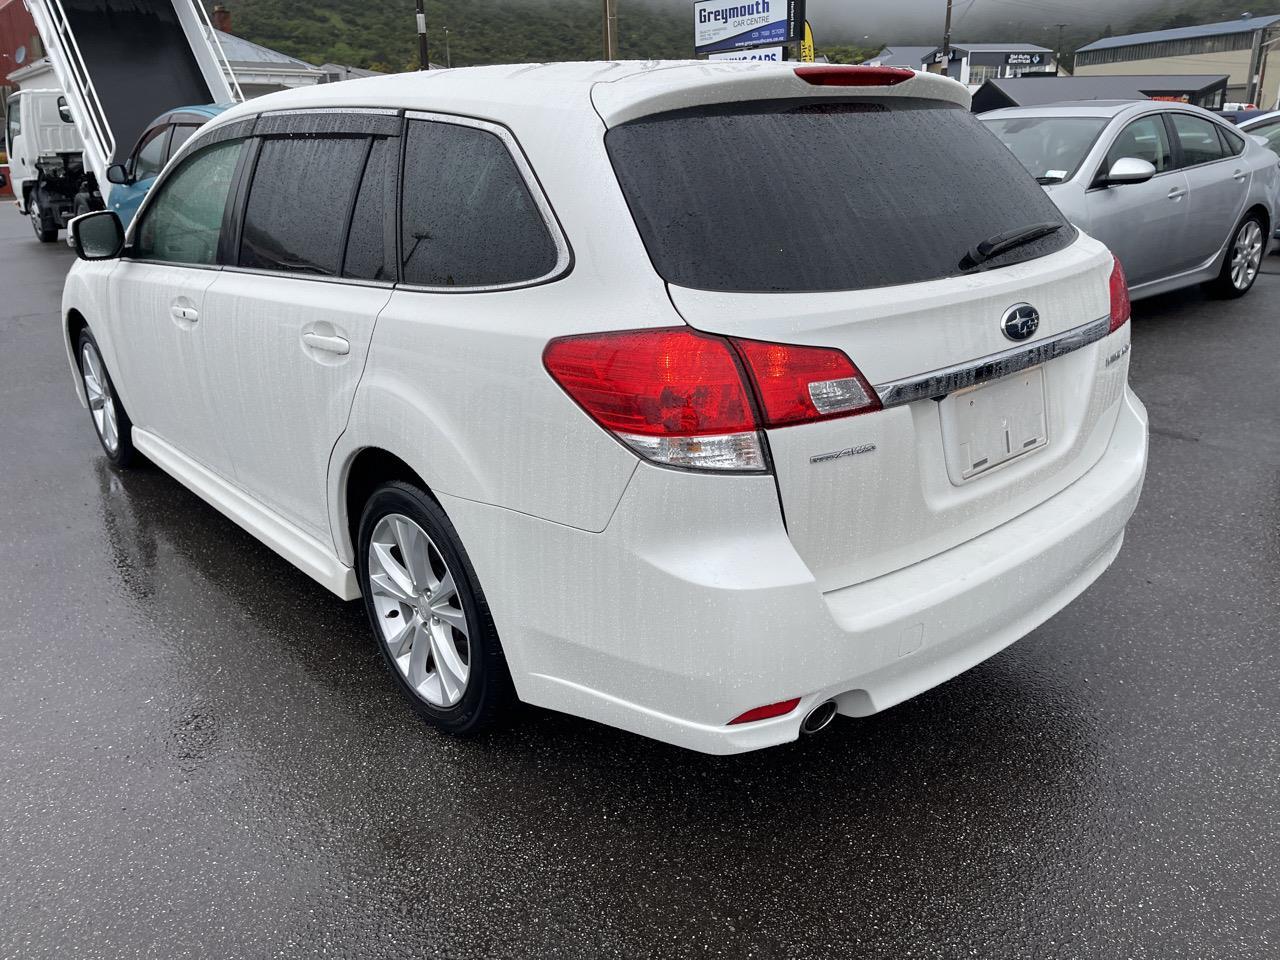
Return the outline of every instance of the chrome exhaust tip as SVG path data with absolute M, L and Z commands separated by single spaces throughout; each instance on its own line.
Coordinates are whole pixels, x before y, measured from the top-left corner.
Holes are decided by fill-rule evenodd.
M 831 724 L 837 712 L 837 706 L 835 700 L 828 700 L 813 708 L 803 720 L 801 726 L 801 732 L 807 735 L 817 734 Z

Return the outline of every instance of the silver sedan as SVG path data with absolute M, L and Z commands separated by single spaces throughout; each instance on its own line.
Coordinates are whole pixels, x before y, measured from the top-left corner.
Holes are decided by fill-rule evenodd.
M 1243 296 L 1253 286 L 1273 230 L 1280 221 L 1280 167 L 1276 155 L 1254 139 L 1207 111 L 1188 105 L 1151 101 L 1086 101 L 1048 106 L 1010 108 L 987 112 L 980 117 L 1042 184 L 1051 198 L 1076 226 L 1106 243 L 1122 262 L 1134 299 L 1200 283 L 1210 283 L 1224 296 Z

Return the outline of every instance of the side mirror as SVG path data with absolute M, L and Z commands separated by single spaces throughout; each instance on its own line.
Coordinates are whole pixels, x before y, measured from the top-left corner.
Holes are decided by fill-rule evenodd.
M 72 219 L 68 225 L 77 257 L 87 261 L 99 261 L 115 259 L 122 253 L 125 243 L 125 231 L 119 216 L 113 211 L 96 211 Z
M 117 163 L 109 165 L 106 172 L 107 179 L 111 184 L 122 185 L 127 185 L 129 182 L 128 170 L 124 164 Z
M 1125 157 L 1117 160 L 1105 178 L 1106 186 L 1143 183 L 1150 181 L 1157 173 L 1155 166 L 1146 160 L 1130 157 Z

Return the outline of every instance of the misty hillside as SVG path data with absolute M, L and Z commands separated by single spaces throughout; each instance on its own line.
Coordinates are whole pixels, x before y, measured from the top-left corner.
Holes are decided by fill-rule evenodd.
M 417 45 L 414 23 L 415 0 L 308 0 L 225 0 L 234 14 L 233 33 L 314 63 L 335 62 L 390 71 L 417 69 Z M 598 59 L 601 54 L 600 0 L 427 0 L 432 62 L 462 66 L 489 63 Z M 1112 22 L 1085 25 L 1080 8 L 1063 38 L 1067 52 L 1105 34 L 1157 29 L 1238 17 L 1246 7 L 1256 15 L 1280 12 L 1280 0 L 1170 0 L 1158 4 L 1116 1 Z M 688 0 L 620 0 L 620 47 L 624 58 L 669 58 L 691 56 L 692 30 Z M 854 62 L 891 42 L 940 42 L 941 23 L 935 32 L 927 21 L 893 28 L 894 35 L 863 37 L 855 22 L 822 14 L 822 0 L 810 1 L 810 15 L 818 34 L 818 49 L 840 62 Z M 955 39 L 972 41 L 1032 40 L 1053 45 L 1042 23 L 1025 17 L 1044 17 L 1048 4 L 996 8 L 1012 15 L 995 18 L 984 7 L 968 26 L 961 17 Z

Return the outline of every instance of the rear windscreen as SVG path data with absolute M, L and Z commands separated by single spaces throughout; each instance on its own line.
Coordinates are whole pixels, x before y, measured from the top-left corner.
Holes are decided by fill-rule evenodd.
M 605 137 L 609 156 L 655 268 L 664 279 L 676 285 L 708 290 L 753 292 L 856 290 L 960 276 L 967 252 L 985 240 L 1036 224 L 1061 223 L 1057 232 L 989 259 L 980 268 L 989 269 L 1046 255 L 1070 245 L 1076 233 L 1015 157 L 969 111 L 936 101 L 896 98 L 881 100 L 775 100 L 706 107 L 646 117 L 611 129 Z

